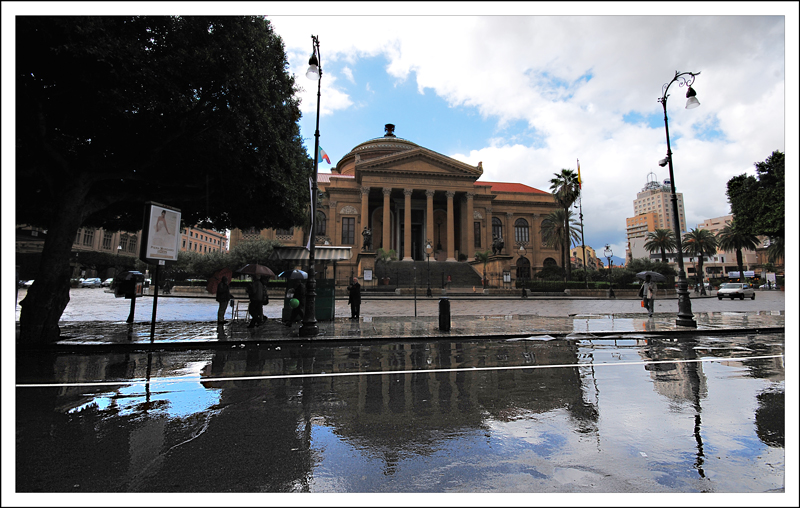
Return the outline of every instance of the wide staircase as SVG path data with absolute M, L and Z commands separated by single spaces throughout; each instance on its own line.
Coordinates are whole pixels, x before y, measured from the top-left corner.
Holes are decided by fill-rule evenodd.
M 387 263 L 380 262 L 375 270 L 375 275 L 378 279 L 378 285 L 375 289 L 393 290 L 397 288 L 408 288 L 414 286 L 414 279 L 416 270 L 416 287 L 421 288 L 426 288 L 428 283 L 428 261 L 420 261 L 407 262 L 399 261 L 391 261 Z M 447 283 L 448 274 L 451 279 L 450 288 L 466 288 L 481 287 L 481 278 L 469 263 L 462 262 L 441 262 L 431 261 L 430 266 L 430 282 L 431 288 L 441 288 Z M 381 286 L 380 281 L 386 274 L 390 279 L 388 286 Z

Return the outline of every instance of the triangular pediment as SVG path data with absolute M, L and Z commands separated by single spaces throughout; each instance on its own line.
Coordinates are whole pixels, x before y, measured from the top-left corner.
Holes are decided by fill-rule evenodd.
M 356 173 L 381 173 L 433 175 L 456 177 L 478 178 L 483 172 L 482 168 L 473 166 L 424 148 L 421 147 L 368 160 L 357 160 L 355 166 Z

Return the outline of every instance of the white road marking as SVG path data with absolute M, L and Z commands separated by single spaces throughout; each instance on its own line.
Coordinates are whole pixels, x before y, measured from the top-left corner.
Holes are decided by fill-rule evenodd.
M 402 370 L 388 371 L 360 371 L 310 374 L 285 374 L 231 377 L 167 377 L 147 379 L 135 379 L 124 381 L 81 382 L 69 383 L 15 384 L 16 388 L 46 388 L 106 386 L 124 386 L 142 384 L 200 383 L 215 382 L 263 380 L 298 378 L 350 377 L 355 376 L 384 375 L 430 374 L 435 373 L 492 371 L 511 370 L 590 367 L 649 365 L 662 364 L 727 362 L 739 362 L 749 360 L 784 358 L 784 354 L 759 356 L 670 360 L 639 361 L 631 362 L 577 363 L 571 364 L 503 366 L 437 369 Z

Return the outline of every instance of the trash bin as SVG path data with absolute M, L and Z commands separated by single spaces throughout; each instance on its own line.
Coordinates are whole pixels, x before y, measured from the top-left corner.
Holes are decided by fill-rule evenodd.
M 141 272 L 135 271 L 123 271 L 115 277 L 115 297 L 119 298 L 123 297 L 127 299 L 143 296 L 143 290 L 144 276 Z
M 315 316 L 318 321 L 332 321 L 335 316 L 335 284 L 333 280 L 322 279 L 324 280 L 317 280 L 315 288 L 316 295 L 315 304 Z
M 446 298 L 440 298 L 439 303 L 439 331 L 450 331 L 451 326 L 450 309 L 450 301 Z

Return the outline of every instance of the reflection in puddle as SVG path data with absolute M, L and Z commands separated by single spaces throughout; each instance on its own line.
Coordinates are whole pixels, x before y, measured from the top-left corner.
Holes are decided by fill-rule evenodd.
M 760 492 L 784 488 L 784 371 L 782 358 L 754 358 L 782 352 L 783 337 L 741 337 L 670 342 L 635 337 L 618 340 L 571 339 L 398 343 L 332 346 L 285 344 L 279 347 L 179 353 L 141 353 L 57 357 L 54 372 L 58 382 L 137 380 L 117 387 L 66 386 L 53 389 L 20 389 L 17 446 L 18 490 L 78 491 L 393 492 Z

